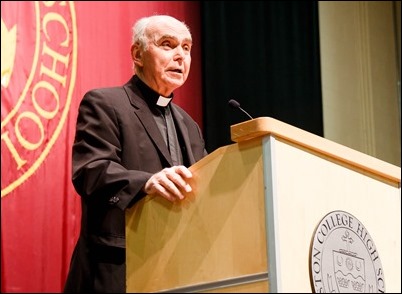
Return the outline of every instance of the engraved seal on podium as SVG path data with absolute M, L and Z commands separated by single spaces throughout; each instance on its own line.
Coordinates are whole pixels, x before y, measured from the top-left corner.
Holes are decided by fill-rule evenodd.
M 385 292 L 385 285 L 384 274 L 379 254 L 373 240 L 365 226 L 355 217 L 347 212 L 338 210 L 327 214 L 316 227 L 312 241 L 310 252 L 310 279 L 312 288 L 316 293 L 320 292 L 331 293 L 331 292 L 344 293 Z

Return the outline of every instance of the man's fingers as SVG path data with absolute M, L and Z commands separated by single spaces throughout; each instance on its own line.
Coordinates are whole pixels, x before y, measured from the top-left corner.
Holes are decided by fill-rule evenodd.
M 174 197 L 181 199 L 184 199 L 184 196 L 180 190 L 180 188 L 176 183 L 176 182 L 169 180 L 162 182 L 163 187 L 165 188 L 165 192 L 168 193 Z
M 171 181 L 181 190 L 183 190 L 187 192 L 191 192 L 192 188 L 191 187 L 188 183 L 187 180 L 193 177 L 191 173 L 187 168 L 178 166 L 180 167 L 176 168 L 174 173 L 168 173 L 166 174 L 167 178 Z
M 175 167 L 166 168 L 152 176 L 145 185 L 145 189 L 148 194 L 158 194 L 163 197 L 170 201 L 174 201 L 178 198 L 179 199 L 184 199 L 184 195 L 181 191 L 189 192 L 193 191 L 190 185 L 187 181 L 188 179 L 192 178 L 192 173 L 184 166 L 173 166 Z
M 192 176 L 192 174 L 190 170 L 186 167 L 181 165 L 182 166 L 178 166 L 172 167 L 175 169 L 176 173 L 180 174 L 186 178 L 191 178 Z
M 179 192 L 175 193 L 171 192 L 171 190 L 167 188 L 160 184 L 156 184 L 158 185 L 155 185 L 155 192 L 159 195 L 172 202 L 174 202 L 178 199 L 176 198 L 183 199 L 179 197 L 181 196 L 177 196 L 177 193 L 178 193 L 182 194 Z M 185 198 L 184 197 L 183 194 L 181 197 Z

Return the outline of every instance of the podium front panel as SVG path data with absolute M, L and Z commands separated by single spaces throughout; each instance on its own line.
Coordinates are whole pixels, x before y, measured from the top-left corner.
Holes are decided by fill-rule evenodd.
M 190 168 L 193 173 L 195 189 L 180 203 L 172 203 L 160 197 L 148 196 L 131 208 L 127 215 L 126 233 L 127 255 L 127 292 L 160 292 L 164 291 L 181 292 L 215 292 L 219 291 L 238 292 L 268 292 L 268 285 L 264 193 L 261 139 L 241 146 L 235 144 L 223 147 L 213 153 Z
M 333 211 L 341 210 L 351 214 L 363 224 L 371 236 L 370 245 L 374 241 L 376 248 L 375 257 L 379 256 L 382 266 L 386 292 L 401 292 L 401 203 L 400 199 L 401 195 L 399 184 L 349 166 L 332 158 L 312 151 L 286 141 L 276 139 L 274 136 L 266 136 L 264 140 L 265 175 L 267 204 L 267 214 L 270 219 L 267 227 L 269 239 L 270 277 L 276 278 L 270 280 L 272 288 L 279 292 L 312 292 L 309 263 L 309 255 L 316 227 L 324 216 Z M 333 290 L 336 286 L 335 275 L 331 281 Z M 325 292 L 331 291 L 331 286 L 325 285 Z M 357 239 L 351 248 L 359 243 Z

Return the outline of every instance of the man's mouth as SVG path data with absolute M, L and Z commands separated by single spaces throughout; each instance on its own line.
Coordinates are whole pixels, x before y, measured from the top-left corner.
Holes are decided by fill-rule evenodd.
M 180 69 L 171 69 L 170 71 L 177 73 L 178 73 L 182 74 L 184 72 Z

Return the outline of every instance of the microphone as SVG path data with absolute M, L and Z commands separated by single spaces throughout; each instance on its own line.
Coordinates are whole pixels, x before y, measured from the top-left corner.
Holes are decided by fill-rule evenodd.
M 252 119 L 254 118 L 245 111 L 245 110 L 240 107 L 240 103 L 233 99 L 232 99 L 228 101 L 228 104 L 232 107 L 237 109 L 237 108 L 241 110 L 244 113 L 251 119 Z

